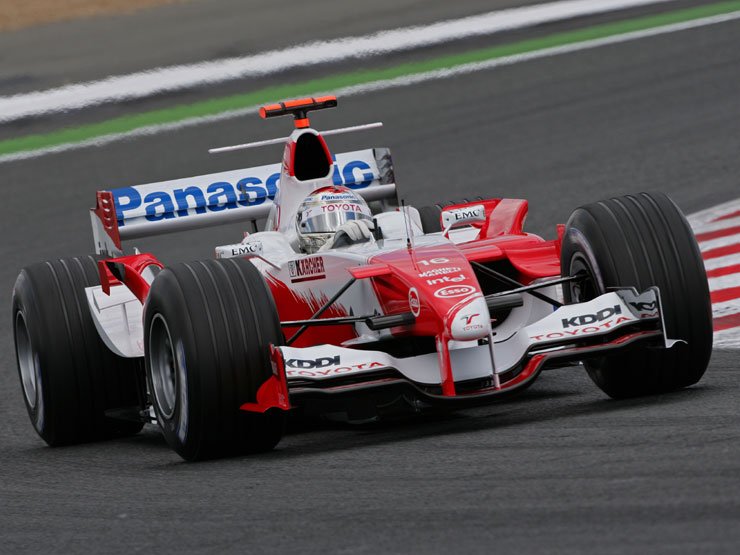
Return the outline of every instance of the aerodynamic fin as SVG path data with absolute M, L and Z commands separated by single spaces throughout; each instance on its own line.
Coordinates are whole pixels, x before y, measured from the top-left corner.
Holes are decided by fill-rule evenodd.
M 294 126 L 299 129 L 311 127 L 307 115 L 309 111 L 332 108 L 337 106 L 337 98 L 334 96 L 325 96 L 316 98 L 306 98 L 293 100 L 289 100 L 261 107 L 259 113 L 262 118 L 268 118 L 292 114 L 294 117 Z

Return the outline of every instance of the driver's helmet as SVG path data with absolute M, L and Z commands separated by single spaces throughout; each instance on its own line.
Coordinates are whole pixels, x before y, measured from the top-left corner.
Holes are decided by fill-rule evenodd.
M 332 238 L 341 225 L 352 220 L 372 220 L 372 214 L 370 208 L 362 198 L 347 187 L 337 186 L 331 186 L 318 189 L 307 196 L 300 205 L 297 213 L 296 226 L 300 249 L 307 253 L 313 253 L 317 251 Z

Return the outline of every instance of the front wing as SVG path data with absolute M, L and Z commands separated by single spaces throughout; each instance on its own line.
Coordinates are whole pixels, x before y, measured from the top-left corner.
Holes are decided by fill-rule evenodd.
M 657 347 L 670 348 L 677 342 L 666 337 L 658 288 L 652 287 L 640 294 L 633 289 L 621 289 L 609 292 L 587 302 L 562 306 L 546 317 L 525 327 L 508 337 L 491 336 L 492 341 L 449 342 L 448 350 L 455 386 L 454 394 L 443 391 L 440 351 L 403 358 L 396 358 L 383 351 L 323 345 L 301 348 L 283 346 L 272 348 L 272 355 L 275 377 L 260 390 L 257 403 L 244 404 L 243 409 L 262 412 L 270 408 L 287 408 L 307 401 L 372 396 L 382 391 L 385 397 L 403 395 L 416 404 L 462 406 L 476 405 L 521 389 L 531 384 L 544 367 L 561 366 L 629 347 L 637 343 L 650 342 Z M 284 402 L 276 402 L 278 393 Z

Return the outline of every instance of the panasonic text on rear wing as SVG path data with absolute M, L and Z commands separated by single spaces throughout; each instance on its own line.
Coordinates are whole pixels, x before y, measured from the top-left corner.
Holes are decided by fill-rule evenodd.
M 148 184 L 111 189 L 97 193 L 97 206 L 90 211 L 97 253 L 121 251 L 121 241 L 125 240 L 234 222 L 256 220 L 267 217 L 279 187 L 281 163 Z M 390 199 L 396 195 L 391 154 L 386 147 L 335 154 L 332 179 L 335 185 L 344 185 L 354 190 L 368 201 Z

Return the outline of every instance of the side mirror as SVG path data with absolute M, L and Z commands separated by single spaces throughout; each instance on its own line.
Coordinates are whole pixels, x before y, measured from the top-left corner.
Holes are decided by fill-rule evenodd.
M 486 222 L 486 212 L 483 203 L 476 205 L 472 205 L 459 208 L 446 209 L 442 210 L 441 215 L 442 223 L 444 231 L 444 236 L 447 237 L 451 229 L 458 226 L 470 224 L 476 222 Z

